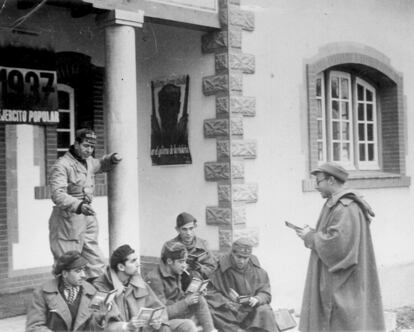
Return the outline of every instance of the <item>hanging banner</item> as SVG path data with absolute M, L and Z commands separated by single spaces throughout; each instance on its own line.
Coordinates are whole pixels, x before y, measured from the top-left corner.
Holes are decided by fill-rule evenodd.
M 0 66 L 0 123 L 11 123 L 15 124 L 19 123 L 45 125 L 53 125 L 59 122 L 57 87 L 57 78 L 56 71 Z
M 152 109 L 151 122 L 151 156 L 153 165 L 166 165 L 191 164 L 192 161 L 188 141 L 188 105 L 189 83 L 189 75 L 155 80 L 151 82 Z

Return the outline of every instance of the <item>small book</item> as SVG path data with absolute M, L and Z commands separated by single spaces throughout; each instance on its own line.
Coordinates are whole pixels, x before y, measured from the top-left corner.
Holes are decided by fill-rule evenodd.
M 186 290 L 187 293 L 200 293 L 204 291 L 206 289 L 209 282 L 209 280 L 208 279 L 204 280 L 202 280 L 198 278 L 192 278 L 192 279 Z
M 146 308 L 144 307 L 140 309 L 138 314 L 137 317 L 138 320 L 144 321 L 146 326 L 150 324 L 152 322 L 150 321 L 161 319 L 164 309 L 164 307 L 150 308 Z
M 234 289 L 230 288 L 229 291 L 229 295 L 232 301 L 240 304 L 244 304 L 248 303 L 251 297 L 252 296 L 246 295 L 239 295 Z
M 189 252 L 187 259 L 190 261 L 198 261 L 203 257 L 207 255 L 207 251 L 201 250 L 190 253 Z
M 116 293 L 116 289 L 115 289 L 108 292 L 106 291 L 97 291 L 92 298 L 92 299 L 89 305 L 89 308 L 96 310 L 100 310 L 101 309 L 103 305 L 107 305 L 112 302 L 115 297 Z
M 296 327 L 297 323 L 292 314 L 288 309 L 277 309 L 279 310 L 275 310 L 275 319 L 277 324 L 280 331 L 286 331 L 295 327 Z
M 303 228 L 299 226 L 293 224 L 287 221 L 285 221 L 285 225 L 290 228 L 296 231 L 302 230 Z

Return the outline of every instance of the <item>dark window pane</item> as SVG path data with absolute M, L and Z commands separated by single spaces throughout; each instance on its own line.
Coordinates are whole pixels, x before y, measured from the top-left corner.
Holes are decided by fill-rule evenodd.
M 338 98 L 339 96 L 339 78 L 337 77 L 332 77 L 331 82 L 331 96 L 334 98 Z
M 333 160 L 336 161 L 340 161 L 340 143 L 333 143 Z
M 364 100 L 364 90 L 363 86 L 362 86 L 358 84 L 357 85 L 357 99 L 361 101 Z
M 57 139 L 57 147 L 60 148 L 69 148 L 70 144 L 70 133 L 68 132 L 58 132 Z
M 324 160 L 323 153 L 323 144 L 322 142 L 318 142 L 318 161 L 322 161 Z
M 367 104 L 367 121 L 372 121 L 373 119 L 373 105 L 371 104 Z
M 366 100 L 369 101 L 373 101 L 373 93 L 367 89 L 366 92 Z
M 347 119 L 348 121 L 349 117 L 349 102 L 341 102 L 342 112 L 342 117 L 343 119 Z
M 317 100 L 317 116 L 318 118 L 322 118 L 322 102 L 321 100 Z
M 371 124 L 367 124 L 367 140 L 369 141 L 373 141 L 373 125 Z
M 338 119 L 339 117 L 339 105 L 338 101 L 332 101 L 332 118 L 334 119 Z
M 365 128 L 364 124 L 358 124 L 358 140 L 363 141 L 365 140 Z
M 69 104 L 69 95 L 67 92 L 63 91 L 58 91 L 58 101 L 59 109 L 63 109 L 68 110 L 70 105 Z
M 349 84 L 348 86 L 349 80 L 346 78 L 341 78 L 341 98 L 345 99 L 349 99 Z
M 350 136 L 350 128 L 349 123 L 343 123 L 342 126 L 342 139 L 345 140 L 349 140 Z
M 319 96 L 320 98 L 321 94 L 321 80 L 319 77 L 316 81 L 316 96 Z
M 365 119 L 364 112 L 364 104 L 358 103 L 358 120 L 363 121 Z
M 338 140 L 340 137 L 340 135 L 339 122 L 332 122 L 332 136 L 334 140 Z
M 344 143 L 342 149 L 342 161 L 350 161 L 350 144 L 348 143 Z
M 62 156 L 67 152 L 65 151 L 59 151 L 58 150 L 57 155 L 58 158 Z
M 368 159 L 369 161 L 373 161 L 374 159 L 374 144 L 368 144 Z
M 363 144 L 359 144 L 359 159 L 360 161 L 364 161 L 366 160 L 365 151 L 365 145 Z
M 70 129 L 70 114 L 67 112 L 59 112 L 59 121 L 58 128 L 61 129 Z
M 323 134 L 322 121 L 317 121 L 318 135 L 318 139 L 322 139 L 323 138 Z

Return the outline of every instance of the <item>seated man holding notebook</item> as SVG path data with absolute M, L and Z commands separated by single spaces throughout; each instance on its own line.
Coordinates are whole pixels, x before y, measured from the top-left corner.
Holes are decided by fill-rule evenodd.
M 210 286 L 211 290 L 206 297 L 212 314 L 215 326 L 221 331 L 232 332 L 236 332 L 242 330 L 260 332 L 258 331 L 274 332 L 278 331 L 274 314 L 270 306 L 271 298 L 271 293 L 269 279 L 266 271 L 262 269 L 256 256 L 252 255 L 253 242 L 247 238 L 242 238 L 237 240 L 233 243 L 231 252 L 223 256 L 219 260 L 218 267 L 214 274 L 210 276 Z
M 112 303 L 112 307 L 106 318 L 106 331 L 132 332 L 139 331 L 143 332 L 156 331 L 164 332 L 169 331 L 167 313 L 163 304 L 157 297 L 152 290 L 144 281 L 139 273 L 139 266 L 138 257 L 134 250 L 128 245 L 122 245 L 113 252 L 110 258 L 110 264 L 103 275 L 94 280 L 94 285 L 100 292 L 110 292 L 115 291 L 114 301 Z
M 207 279 L 216 268 L 217 264 L 216 259 L 209 249 L 206 240 L 200 238 L 195 235 L 195 230 L 197 226 L 197 220 L 190 214 L 186 212 L 183 212 L 176 217 L 176 228 L 178 235 L 170 241 L 174 241 L 179 242 L 185 245 L 188 252 L 187 261 L 187 270 L 190 275 L 182 275 L 182 286 L 185 290 L 193 277 L 203 279 Z
M 193 320 L 194 318 L 203 329 L 203 332 L 217 332 L 214 327 L 211 315 L 206 301 L 203 295 L 203 283 L 198 280 L 191 287 L 191 291 L 186 292 L 182 289 L 181 282 L 181 276 L 185 270 L 187 257 L 187 249 L 182 243 L 174 241 L 168 241 L 164 246 L 162 250 L 161 261 L 157 267 L 148 274 L 147 281 L 150 286 L 158 297 L 166 306 L 169 319 L 169 324 L 173 332 L 196 332 L 197 328 Z

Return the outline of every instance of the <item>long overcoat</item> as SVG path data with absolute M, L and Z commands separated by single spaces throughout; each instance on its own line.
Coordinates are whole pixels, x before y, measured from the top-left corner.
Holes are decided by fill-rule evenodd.
M 97 331 L 102 330 L 96 323 L 89 305 L 93 296 L 97 292 L 93 286 L 86 282 L 82 283 L 82 292 L 76 317 L 73 322 L 70 310 L 63 297 L 58 290 L 58 279 L 52 279 L 33 292 L 33 298 L 27 313 L 26 324 L 26 332 L 48 332 L 52 331 L 56 332 L 73 331 Z
M 52 167 L 49 174 L 49 182 L 51 193 L 51 198 L 55 205 L 49 220 L 49 237 L 51 250 L 55 260 L 66 251 L 71 250 L 77 250 L 90 262 L 89 277 L 95 277 L 102 273 L 99 271 L 103 265 L 103 257 L 97 243 L 98 235 L 98 223 L 95 216 L 88 216 L 76 213 L 82 201 L 91 202 L 95 191 L 95 174 L 101 172 L 106 172 L 115 167 L 111 161 L 111 155 L 106 155 L 99 159 L 91 157 L 86 159 L 87 168 L 68 151 L 60 158 L 55 163 Z
M 315 230 L 308 233 L 305 237 L 305 246 L 311 249 L 311 253 L 306 280 L 299 326 L 300 331 L 308 332 L 337 331 L 384 331 L 383 311 L 378 277 L 370 230 L 370 216 L 374 215 L 368 204 L 355 192 L 351 190 L 343 190 L 328 199 L 322 210 Z
M 239 271 L 235 268 L 231 258 L 231 254 L 227 254 L 219 258 L 218 268 L 210 277 L 210 289 L 206 298 L 210 308 L 216 328 L 220 331 L 233 332 L 239 331 L 239 328 L 255 328 L 261 331 L 272 332 L 278 331 L 275 320 L 274 314 L 270 306 L 271 298 L 271 288 L 267 272 L 261 268 L 260 264 L 256 256 L 252 255 L 249 260 L 247 268 L 243 271 Z M 229 308 L 228 303 L 232 301 L 229 293 L 230 287 L 240 295 L 254 296 L 259 300 L 258 304 L 252 308 L 246 304 L 236 306 L 237 311 L 233 309 L 235 304 L 233 304 L 233 308 Z

